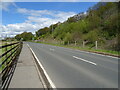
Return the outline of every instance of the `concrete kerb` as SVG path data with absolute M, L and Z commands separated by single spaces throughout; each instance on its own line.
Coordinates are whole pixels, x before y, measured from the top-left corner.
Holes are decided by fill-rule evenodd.
M 33 51 L 28 44 L 27 45 L 29 48 L 34 58 L 36 65 L 36 67 L 39 73 L 39 76 L 43 85 L 44 89 L 49 90 L 57 90 L 53 82 L 52 81 L 49 77 L 47 73 L 42 65 Z
M 43 79 L 38 67 L 36 61 L 34 60 L 35 58 L 33 56 L 34 63 L 37 70 L 38 75 L 40 80 L 42 83 L 44 89 L 47 90 L 47 87 Z M 30 51 L 31 51 L 31 50 L 30 49 Z M 32 55 L 33 55 L 33 54 L 32 53 Z

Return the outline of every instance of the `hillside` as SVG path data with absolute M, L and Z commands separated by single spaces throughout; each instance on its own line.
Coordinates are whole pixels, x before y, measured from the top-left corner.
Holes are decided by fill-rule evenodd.
M 120 14 L 118 10 L 118 3 L 112 2 L 103 3 L 99 2 L 99 3 L 92 7 L 85 13 L 80 13 L 74 16 L 69 18 L 68 20 L 63 23 L 59 23 L 49 26 L 51 27 L 46 27 L 41 29 L 37 31 L 36 30 L 36 35 L 35 39 L 42 41 L 44 41 L 54 43 L 61 43 L 65 45 L 69 44 L 70 45 L 74 45 L 75 41 L 77 45 L 82 47 L 83 41 L 85 42 L 85 46 L 91 48 L 95 48 L 95 41 L 99 42 L 98 43 L 98 48 L 101 49 L 112 50 L 119 51 L 120 49 L 120 44 L 118 41 L 118 40 L 120 36 L 119 29 L 118 31 L 119 25 L 119 20 Z

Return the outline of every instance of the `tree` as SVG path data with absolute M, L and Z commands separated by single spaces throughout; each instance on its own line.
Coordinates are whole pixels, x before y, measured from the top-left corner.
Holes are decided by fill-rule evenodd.
M 18 41 L 22 38 L 20 34 L 19 34 L 15 36 L 15 39 L 19 40 Z
M 71 18 L 68 18 L 67 22 L 70 23 L 78 21 L 73 17 L 69 17 Z
M 23 41 L 25 41 L 32 40 L 32 39 L 34 35 L 30 32 L 24 32 L 15 36 L 15 39 L 19 40 L 23 39 Z
M 113 42 L 113 46 L 112 46 L 114 50 L 119 50 L 115 47 L 118 46 L 119 42 L 118 44 L 115 42 L 114 41 L 117 40 L 117 33 L 119 33 L 120 31 L 118 28 L 120 27 L 119 22 L 120 22 L 119 17 L 120 19 L 120 12 L 118 12 L 118 3 L 110 2 L 99 2 L 99 3 L 92 7 L 87 11 L 87 15 L 82 14 L 85 17 L 77 20 L 75 20 L 78 15 L 79 18 L 79 14 L 76 15 L 72 17 L 68 18 L 68 20 L 60 24 L 61 25 L 57 24 L 51 25 L 50 27 L 46 27 L 41 29 L 36 32 L 36 36 L 38 37 L 47 39 L 52 38 L 62 41 L 64 41 L 66 45 L 68 42 L 69 41 L 71 43 L 76 41 L 80 43 L 79 44 L 84 40 L 86 40 L 88 46 L 89 45 L 90 47 L 90 43 L 93 47 L 94 46 L 96 39 L 99 43 L 99 46 L 101 43 L 101 46 L 105 46 L 105 43 L 110 41 L 110 45 L 108 46 L 109 48 L 112 42 Z
M 68 44 L 68 42 L 71 42 L 72 38 L 71 34 L 69 32 L 67 33 L 66 34 L 64 40 L 64 44 Z

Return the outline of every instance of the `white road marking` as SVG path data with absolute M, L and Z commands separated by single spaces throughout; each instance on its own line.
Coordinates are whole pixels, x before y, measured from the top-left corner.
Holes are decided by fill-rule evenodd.
M 30 49 L 32 52 L 38 63 L 42 69 L 45 75 L 49 82 L 51 86 L 54 90 L 57 90 L 55 85 L 50 78 L 43 66 L 40 61 L 35 54 L 31 47 L 27 44 Z
M 54 49 L 50 48 L 51 51 L 54 51 Z
M 106 55 L 104 55 L 96 53 L 84 51 L 76 50 L 77 51 L 87 53 L 93 54 L 101 56 L 110 57 L 111 58 L 118 59 L 120 58 L 112 56 Z
M 87 62 L 94 65 L 98 65 L 95 63 L 84 59 L 74 56 L 73 56 L 74 58 Z

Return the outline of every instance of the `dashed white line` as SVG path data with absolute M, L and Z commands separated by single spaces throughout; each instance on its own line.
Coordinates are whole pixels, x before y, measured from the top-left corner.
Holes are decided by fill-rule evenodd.
M 55 49 L 50 48 L 51 51 L 54 51 Z
M 77 50 L 75 51 L 81 52 L 88 53 L 96 55 L 108 57 L 116 59 L 118 59 L 120 58 L 112 56 L 106 55 L 104 55 L 96 53 L 84 51 Z
M 95 63 L 84 59 L 74 56 L 72 56 L 75 58 L 86 62 L 94 65 L 98 65 Z

